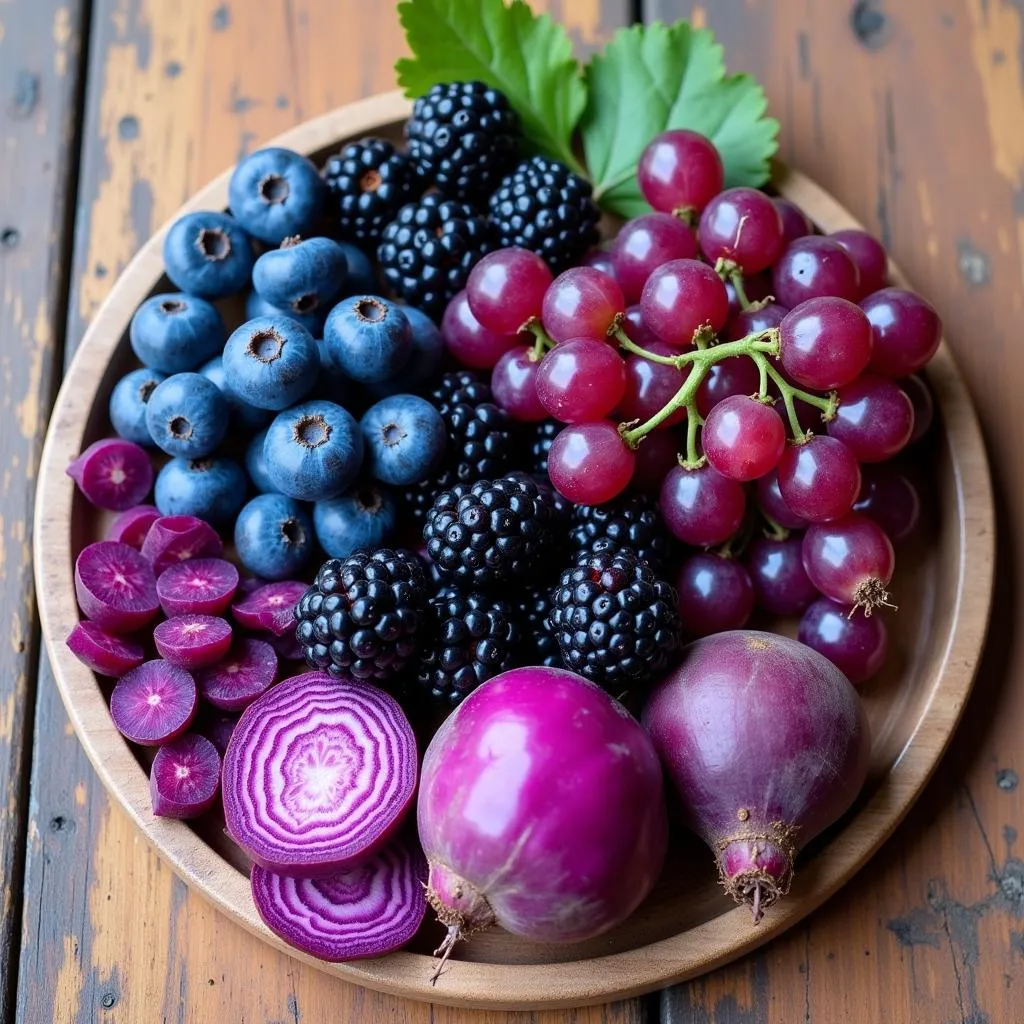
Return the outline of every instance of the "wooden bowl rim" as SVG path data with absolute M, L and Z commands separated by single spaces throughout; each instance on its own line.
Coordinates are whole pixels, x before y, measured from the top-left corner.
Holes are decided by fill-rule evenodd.
M 73 484 L 65 473 L 66 464 L 80 451 L 98 378 L 104 371 L 128 327 L 131 314 L 162 274 L 162 245 L 170 220 L 136 253 L 90 324 L 59 391 L 42 456 L 33 536 L 38 604 L 46 647 L 63 700 L 79 738 L 104 785 L 181 878 L 251 932 L 285 952 L 346 980 L 399 996 L 457 1006 L 497 1009 L 553 1008 L 596 1003 L 637 995 L 702 974 L 751 950 L 784 931 L 822 903 L 862 867 L 895 828 L 932 774 L 955 728 L 972 685 L 991 609 L 995 546 L 993 496 L 986 454 L 974 407 L 945 340 L 928 369 L 946 418 L 955 481 L 962 563 L 939 677 L 901 754 L 872 797 L 815 859 L 814 884 L 801 886 L 799 878 L 789 898 L 778 905 L 758 928 L 751 927 L 749 912 L 739 906 L 685 932 L 634 949 L 588 960 L 518 966 L 457 961 L 436 986 L 430 986 L 431 957 L 403 951 L 380 959 L 327 964 L 287 946 L 263 924 L 254 909 L 247 878 L 182 823 L 152 816 L 147 777 L 113 724 L 95 676 L 72 656 L 63 639 L 78 619 L 70 548 Z M 397 91 L 338 108 L 282 134 L 272 143 L 310 154 L 338 141 L 403 121 L 412 105 Z M 801 174 L 778 167 L 775 181 L 782 193 L 796 199 L 829 229 L 861 226 L 828 193 Z M 192 197 L 174 216 L 196 209 L 225 208 L 229 170 Z M 906 283 L 897 268 L 891 267 L 894 282 Z

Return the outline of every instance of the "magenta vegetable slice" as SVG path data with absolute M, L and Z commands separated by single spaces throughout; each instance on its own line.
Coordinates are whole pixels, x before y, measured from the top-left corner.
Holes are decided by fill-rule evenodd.
M 215 707 L 226 711 L 241 712 L 271 687 L 276 679 L 278 667 L 277 655 L 270 643 L 253 638 L 246 638 L 236 642 L 222 660 L 211 667 L 199 670 L 196 674 L 196 680 L 201 696 Z
M 137 550 L 141 549 L 152 525 L 160 516 L 159 510 L 153 505 L 144 504 L 134 506 L 122 512 L 114 519 L 109 528 L 105 539 L 125 543 Z
M 110 712 L 116 727 L 128 739 L 142 745 L 162 745 L 184 733 L 194 718 L 198 703 L 198 697 L 194 679 L 188 672 L 165 661 L 157 659 L 146 662 L 124 675 L 115 686 L 110 698 Z
M 144 558 L 151 563 L 157 577 L 169 566 L 195 558 L 219 557 L 223 552 L 223 541 L 215 529 L 208 523 L 195 517 L 186 515 L 161 516 L 152 525 L 144 540 L 141 551 Z
M 76 625 L 65 641 L 67 646 L 80 661 L 93 671 L 106 676 L 119 677 L 142 663 L 145 659 L 143 646 L 131 638 L 108 633 L 93 622 L 85 620 Z
M 160 574 L 157 583 L 157 593 L 165 614 L 169 616 L 192 613 L 218 615 L 225 611 L 234 597 L 239 583 L 239 576 L 236 566 L 221 558 L 196 558 L 169 567 Z
M 157 750 L 150 772 L 150 789 L 153 813 L 158 816 L 186 819 L 198 817 L 213 806 L 220 783 L 221 757 L 213 743 L 207 738 L 196 733 L 187 733 Z
M 173 617 L 158 624 L 153 631 L 155 646 L 162 657 L 172 664 L 191 670 L 199 669 L 216 664 L 226 656 L 232 641 L 232 628 L 226 620 L 216 616 L 196 614 L 187 614 Z
M 159 611 L 155 578 L 151 566 L 134 548 L 118 542 L 100 541 L 89 545 L 82 550 L 75 562 L 75 586 L 78 603 L 85 615 L 105 630 L 116 634 L 132 632 L 149 623 Z
M 276 636 L 282 636 L 295 628 L 294 608 L 308 588 L 307 584 L 297 581 L 280 581 L 267 584 L 249 593 L 232 605 L 232 613 L 238 623 L 248 629 L 271 632 Z
M 87 500 L 96 507 L 117 511 L 125 510 L 142 502 L 152 488 L 154 474 L 149 454 L 138 445 L 120 438 L 106 438 L 92 444 L 67 467 L 66 473 L 72 477 Z

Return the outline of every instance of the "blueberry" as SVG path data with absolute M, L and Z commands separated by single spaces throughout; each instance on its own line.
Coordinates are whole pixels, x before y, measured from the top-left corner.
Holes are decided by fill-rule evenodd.
M 332 362 L 352 379 L 366 383 L 382 381 L 394 376 L 408 362 L 412 349 L 412 330 L 408 319 L 400 307 L 380 297 L 364 295 L 345 299 L 335 306 L 328 315 L 324 330 L 324 340 L 330 351 Z
M 200 368 L 198 372 L 214 383 L 221 391 L 227 401 L 231 415 L 238 425 L 249 430 L 265 426 L 273 416 L 271 412 L 251 405 L 236 396 L 228 389 L 225 378 L 222 356 L 218 355 Z
M 297 241 L 286 239 L 278 249 L 269 251 L 258 258 L 253 268 L 252 279 L 254 290 L 267 301 L 291 314 L 307 315 L 325 307 L 341 292 L 347 273 L 347 262 L 343 251 L 335 241 L 321 236 Z
M 251 500 L 241 509 L 235 522 L 234 539 L 238 556 L 245 568 L 259 577 L 269 580 L 279 580 L 294 576 L 301 571 L 311 555 L 313 532 L 308 515 L 296 501 L 281 494 L 262 494 Z
M 264 445 L 264 452 L 267 474 L 277 490 L 299 500 L 316 501 L 340 495 L 349 487 L 359 472 L 363 456 L 363 440 L 357 423 L 347 411 L 334 403 L 317 400 L 297 405 L 278 415 L 268 429 Z
M 349 295 L 371 294 L 378 290 L 379 285 L 373 263 L 367 254 L 357 246 L 348 242 L 338 242 L 339 246 L 342 250 L 346 260 L 348 271 L 344 287 L 344 291 Z
M 372 550 L 385 546 L 395 527 L 397 518 L 396 503 L 391 493 L 379 485 L 366 483 L 357 485 L 340 497 L 317 502 L 313 508 L 313 523 L 317 540 L 330 557 L 343 559 L 360 549 Z
M 147 427 L 156 445 L 170 455 L 193 459 L 198 459 L 211 454 L 224 438 L 228 427 L 229 409 L 226 399 L 215 384 L 199 373 L 180 373 L 167 378 L 154 389 L 147 404 L 146 417 Z
M 244 472 L 235 460 L 222 457 L 207 457 L 194 460 L 175 458 L 166 463 L 157 476 L 155 487 L 155 504 L 162 515 L 188 515 L 213 523 L 222 523 L 233 518 L 245 502 L 247 483 Z
M 279 411 L 287 408 L 303 398 L 313 386 L 320 368 L 320 359 L 315 341 L 307 330 L 288 316 L 255 318 L 243 324 L 232 333 L 223 350 L 223 368 L 228 389 L 247 403 L 258 408 Z
M 109 403 L 109 417 L 116 432 L 123 438 L 143 446 L 152 446 L 154 442 L 149 432 L 146 422 L 146 406 L 151 395 L 159 383 L 166 379 L 166 375 L 158 371 L 142 368 L 128 373 L 114 386 Z
M 221 212 L 200 211 L 184 215 L 171 226 L 164 240 L 163 257 L 167 275 L 175 286 L 191 295 L 211 299 L 226 297 L 242 290 L 249 282 L 254 260 L 251 239 L 234 218 Z M 202 355 L 196 362 L 204 361 Z
M 312 313 L 303 315 L 279 308 L 264 299 L 255 291 L 249 291 L 245 299 L 245 315 L 247 319 L 253 319 L 259 317 L 288 316 L 303 326 L 315 337 L 321 337 L 324 324 L 329 307 L 321 307 Z
M 388 397 L 371 406 L 360 421 L 369 471 L 375 478 L 389 484 L 406 486 L 425 480 L 439 465 L 444 455 L 447 437 L 444 421 L 436 408 L 424 399 L 413 395 L 402 394 Z
M 409 322 L 412 333 L 412 349 L 407 362 L 396 375 L 384 381 L 367 385 L 367 390 L 379 398 L 401 393 L 413 393 L 418 391 L 435 376 L 441 365 L 444 353 L 444 341 L 438 328 L 428 316 L 416 308 L 402 306 L 402 310 Z
M 326 195 L 326 188 L 313 164 L 303 156 L 287 149 L 272 147 L 256 151 L 241 161 L 234 170 L 229 185 L 229 205 L 235 217 L 252 236 L 269 245 L 279 245 L 287 236 L 311 234 L 321 215 Z
M 247 447 L 245 455 L 245 466 L 253 486 L 261 493 L 276 492 L 277 488 L 268 475 L 264 455 L 264 445 L 267 429 L 263 429 L 252 438 Z
M 151 296 L 140 305 L 133 316 L 129 329 L 130 343 L 136 355 L 145 366 L 166 374 L 191 371 L 220 351 L 227 337 L 227 332 L 219 313 L 213 305 L 201 298 L 181 293 L 168 293 Z

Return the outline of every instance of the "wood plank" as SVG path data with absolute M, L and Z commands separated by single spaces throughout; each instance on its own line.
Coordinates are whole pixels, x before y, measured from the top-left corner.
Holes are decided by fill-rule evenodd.
M 1024 714 L 1024 618 L 1017 581 L 1024 570 L 1020 525 L 1024 520 L 1024 404 L 1024 352 L 1019 343 L 1024 257 L 1024 10 L 1012 0 L 892 0 L 839 5 L 831 0 L 721 0 L 700 5 L 678 0 L 646 0 L 645 16 L 667 20 L 685 16 L 713 28 L 725 47 L 729 68 L 753 72 L 766 86 L 772 110 L 782 120 L 782 157 L 820 182 L 883 238 L 914 284 L 936 305 L 978 404 L 1001 495 L 996 611 L 975 692 L 948 756 L 917 808 L 874 862 L 808 923 L 753 957 L 665 995 L 662 1019 L 670 1024 L 789 1024 L 793 1021 L 988 1022 L 1019 1020 L 1024 1002 L 1024 863 L 1018 832 L 1024 828 L 1020 723 Z
M 479 1014 L 405 1003 L 338 982 L 258 942 L 186 890 L 106 797 L 70 730 L 49 670 L 45 668 L 39 697 L 26 882 L 27 895 L 17 1020 L 66 1022 L 110 1018 L 129 1021 L 306 1021 L 337 1020 L 507 1024 L 643 1024 L 645 1004 L 642 1000 L 567 1014 Z M 392 7 L 364 5 L 357 0 L 285 0 L 252 6 L 205 0 L 171 6 L 158 0 L 98 0 L 94 14 L 79 220 L 68 339 L 75 342 L 120 269 L 146 236 L 200 185 L 270 135 L 334 105 L 393 86 L 391 66 L 403 45 Z M 615 0 L 567 0 L 549 5 L 586 47 L 624 19 L 626 5 Z M 359 46 L 343 46 L 357 29 Z
M 36 474 L 63 336 L 69 250 L 71 197 L 75 181 L 76 125 L 82 78 L 79 48 L 85 4 L 80 0 L 39 0 L 34 4 L 0 5 L 0 322 L 5 327 L 0 355 L 3 395 L 0 405 L 0 615 L 6 639 L 0 647 L 0 1020 L 11 1019 L 16 981 L 32 713 L 38 657 L 38 626 L 33 602 L 32 555 L 28 539 L 34 499 Z

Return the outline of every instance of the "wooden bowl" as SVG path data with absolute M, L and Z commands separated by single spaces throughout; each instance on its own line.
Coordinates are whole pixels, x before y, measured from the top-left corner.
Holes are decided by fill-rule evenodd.
M 994 554 L 993 502 L 986 457 L 973 406 L 949 349 L 944 343 L 927 371 L 943 425 L 919 464 L 926 525 L 917 541 L 900 549 L 894 590 L 901 611 L 888 617 L 892 650 L 885 671 L 862 690 L 874 732 L 870 783 L 848 815 L 801 856 L 792 892 L 754 928 L 747 909 L 733 906 L 715 882 L 711 855 L 691 838 L 680 836 L 658 889 L 622 927 L 591 942 L 564 946 L 534 946 L 494 929 L 461 946 L 450 969 L 432 987 L 430 952 L 440 934 L 435 924 L 425 925 L 410 950 L 379 959 L 329 965 L 288 948 L 261 923 L 251 899 L 244 861 L 215 825 L 197 827 L 152 816 L 146 769 L 112 724 L 105 699 L 108 688 L 70 654 L 63 641 L 78 619 L 73 582 L 73 558 L 83 545 L 101 536 L 105 520 L 77 494 L 64 468 L 85 445 L 108 432 L 107 399 L 114 382 L 132 363 L 126 332 L 134 309 L 151 293 L 169 289 L 160 258 L 166 226 L 147 242 L 130 263 L 91 324 L 61 387 L 43 453 L 34 532 L 37 592 L 46 645 L 70 719 L 103 782 L 179 875 L 255 935 L 341 978 L 401 996 L 463 1006 L 520 1009 L 593 1003 L 634 995 L 699 975 L 755 948 L 800 920 L 853 876 L 888 837 L 921 790 L 951 737 L 971 687 L 989 617 Z M 370 133 L 398 138 L 410 104 L 394 92 L 344 107 L 283 134 L 276 142 L 319 158 L 344 140 Z M 824 231 L 860 226 L 835 200 L 801 174 L 780 170 L 775 186 L 805 209 Z M 193 198 L 182 211 L 226 206 L 227 172 Z

